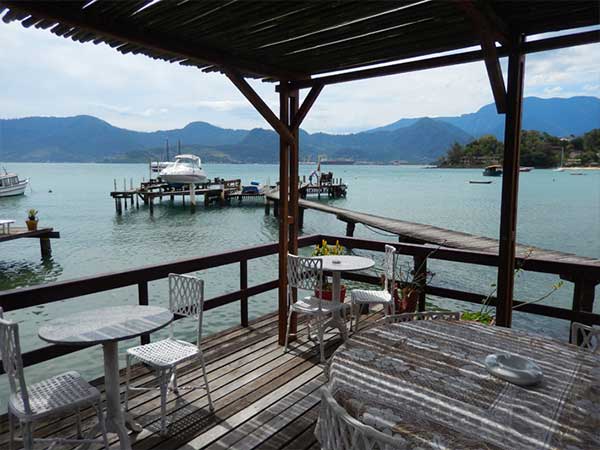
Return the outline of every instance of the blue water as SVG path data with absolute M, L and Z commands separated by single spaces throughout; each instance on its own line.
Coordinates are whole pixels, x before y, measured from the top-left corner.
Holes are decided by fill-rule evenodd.
M 156 205 L 153 218 L 144 205 L 116 216 L 113 201 L 109 196 L 116 178 L 120 188 L 132 178 L 135 185 L 149 176 L 146 164 L 11 164 L 6 168 L 32 180 L 25 196 L 0 199 L 0 218 L 12 218 L 23 224 L 28 208 L 39 209 L 40 226 L 52 226 L 61 233 L 61 239 L 52 241 L 53 255 L 50 261 L 41 261 L 37 241 L 24 239 L 0 244 L 0 290 L 32 285 L 214 253 L 277 240 L 276 218 L 264 216 L 263 202 L 248 202 L 230 207 L 198 207 L 194 215 L 177 200 L 173 206 L 168 200 Z M 428 169 L 411 166 L 332 166 L 335 177 L 341 177 L 349 185 L 348 198 L 328 201 L 337 206 L 497 238 L 499 226 L 501 179 L 494 179 L 491 185 L 468 184 L 469 179 L 483 179 L 479 169 Z M 518 242 L 600 258 L 600 172 L 590 172 L 584 176 L 570 176 L 568 172 L 536 170 L 521 175 L 519 205 Z M 37 337 L 37 330 L 44 321 L 69 312 L 103 306 L 137 302 L 137 289 L 126 288 L 6 314 L 20 323 L 24 352 L 44 345 Z M 488 294 L 495 279 L 495 270 L 462 264 L 431 261 L 428 268 L 436 273 L 432 284 Z M 29 381 L 69 368 L 75 368 L 91 378 L 101 374 L 99 350 L 82 351 L 26 370 Z M 278 165 L 204 165 L 210 177 L 241 178 L 246 184 L 253 180 L 276 182 Z M 205 279 L 208 297 L 239 289 L 239 265 L 231 265 L 198 273 Z M 525 273 L 517 280 L 516 297 L 525 300 L 537 298 L 559 280 L 557 276 Z M 514 326 L 566 338 L 567 323 L 524 314 L 516 314 Z M 330 215 L 306 211 L 304 233 L 345 233 L 345 225 Z M 239 323 L 239 305 L 234 304 L 208 312 L 204 330 L 211 332 Z M 271 256 L 249 262 L 249 285 L 276 278 L 276 256 Z M 274 291 L 250 299 L 250 315 L 254 317 L 276 309 L 276 295 Z M 568 283 L 543 303 L 570 308 L 573 285 Z M 150 283 L 150 303 L 167 305 L 166 281 Z M 357 225 L 355 236 L 394 241 L 394 238 Z M 463 304 L 432 298 L 433 303 L 450 308 L 468 308 Z M 193 336 L 193 325 L 181 324 L 181 334 Z M 301 165 L 301 175 L 308 175 L 314 167 Z M 0 399 L 6 386 L 0 379 Z

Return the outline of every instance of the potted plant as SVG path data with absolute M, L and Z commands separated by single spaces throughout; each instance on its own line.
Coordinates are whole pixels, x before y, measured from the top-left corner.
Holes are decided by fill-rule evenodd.
M 326 240 L 323 240 L 321 244 L 317 244 L 312 252 L 312 256 L 335 256 L 344 254 L 345 248 L 337 242 L 332 246 L 328 245 Z M 333 298 L 333 288 L 332 283 L 328 280 L 323 282 L 322 292 L 315 288 L 315 296 L 325 300 L 331 301 Z M 342 284 L 340 287 L 340 302 L 344 302 L 346 294 L 346 286 Z
M 408 266 L 400 266 L 393 291 L 395 306 L 395 313 L 398 314 L 414 312 L 416 311 L 420 295 L 426 285 L 431 282 L 436 273 L 429 271 L 423 271 L 421 266 L 416 271 L 412 269 Z
M 37 217 L 38 211 L 34 209 L 29 209 L 28 212 L 28 219 L 26 220 L 26 224 L 29 231 L 33 231 L 37 230 L 38 219 Z

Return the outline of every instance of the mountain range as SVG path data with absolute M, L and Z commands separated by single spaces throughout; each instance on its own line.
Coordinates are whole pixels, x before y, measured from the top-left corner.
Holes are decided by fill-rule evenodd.
M 203 122 L 193 122 L 181 129 L 141 132 L 119 128 L 93 116 L 35 117 L 0 120 L 0 161 L 81 162 L 139 162 L 162 157 L 167 139 L 172 143 L 182 141 L 183 151 L 196 153 L 207 162 L 273 163 L 278 161 L 279 137 L 274 131 L 257 128 L 252 130 L 225 129 Z M 351 134 L 309 133 L 301 129 L 300 142 L 300 158 L 315 160 L 318 155 L 327 154 L 329 158 L 349 158 L 362 161 L 383 162 L 398 160 L 419 163 L 434 161 L 455 142 L 465 144 L 485 134 L 503 138 L 504 116 L 496 113 L 494 104 L 489 104 L 472 113 L 453 117 L 419 118 L 401 119 L 386 126 Z M 556 136 L 579 135 L 600 126 L 600 99 L 592 97 L 553 98 L 549 99 L 529 97 L 524 100 L 523 128 L 543 131 Z

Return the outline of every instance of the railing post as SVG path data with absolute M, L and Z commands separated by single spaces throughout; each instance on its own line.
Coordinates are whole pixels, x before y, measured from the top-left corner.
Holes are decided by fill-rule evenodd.
M 419 296 L 417 310 L 420 312 L 425 311 L 426 305 L 426 295 L 427 267 L 427 256 L 416 255 L 413 256 L 414 266 L 414 273 L 413 280 L 415 280 L 418 286 L 418 290 Z
M 149 303 L 148 298 L 148 282 L 139 282 L 138 285 L 138 304 L 141 306 L 148 306 Z M 150 343 L 150 334 L 144 334 L 140 336 L 141 345 L 145 345 Z
M 581 321 L 578 317 L 578 312 L 593 312 L 594 301 L 595 297 L 595 287 L 598 283 L 598 280 L 594 280 L 576 275 L 571 279 L 574 283 L 573 300 L 572 306 L 573 316 L 575 320 L 571 320 L 571 326 L 574 321 Z M 570 331 L 569 332 L 569 340 L 571 340 Z
M 248 297 L 246 293 L 248 286 L 248 279 L 247 260 L 245 259 L 240 261 L 240 289 L 241 293 L 240 304 L 241 324 L 244 328 L 248 326 Z

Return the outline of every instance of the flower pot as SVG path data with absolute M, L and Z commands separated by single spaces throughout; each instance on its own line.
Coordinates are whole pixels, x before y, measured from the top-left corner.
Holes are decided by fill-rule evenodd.
M 315 292 L 315 297 L 319 297 L 323 300 L 332 301 L 333 297 L 333 291 L 331 290 L 323 290 L 322 295 L 318 289 L 316 289 Z M 342 302 L 343 304 L 346 294 L 346 289 L 345 285 L 341 285 L 340 294 L 340 302 Z
M 26 220 L 26 224 L 29 231 L 33 231 L 37 230 L 37 226 L 38 222 L 37 220 Z
M 419 291 L 412 287 L 402 287 L 394 290 L 395 313 L 398 314 L 407 313 L 411 313 L 416 311 L 419 299 Z M 398 292 L 401 292 L 402 296 L 400 299 Z

